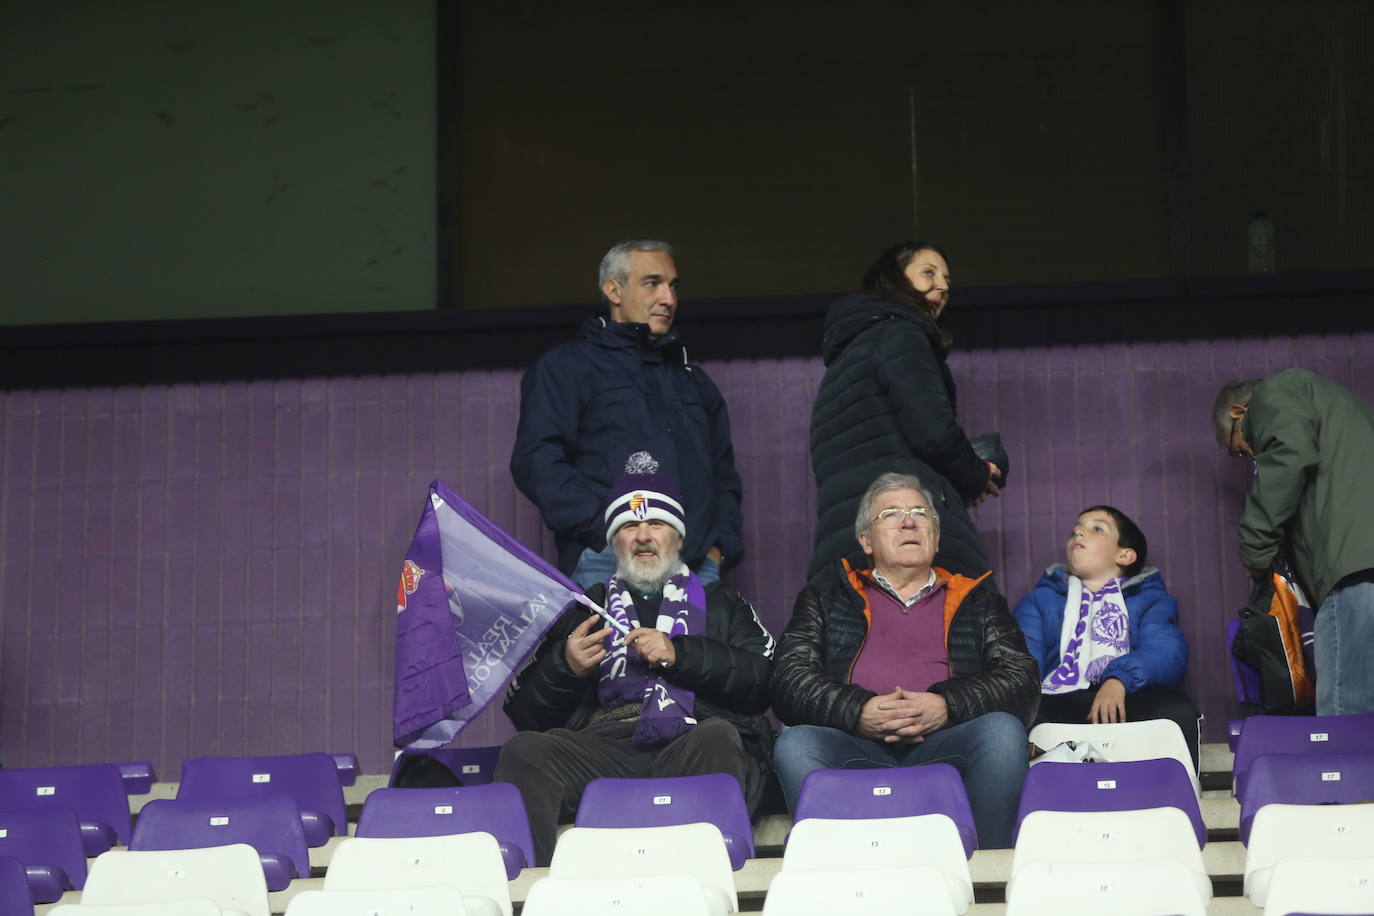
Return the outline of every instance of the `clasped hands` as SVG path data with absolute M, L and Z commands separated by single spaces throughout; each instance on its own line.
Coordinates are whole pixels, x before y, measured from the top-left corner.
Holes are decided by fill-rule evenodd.
M 944 697 L 935 693 L 909 691 L 897 685 L 893 692 L 868 699 L 861 711 L 858 724 L 859 734 L 867 739 L 889 743 L 918 743 L 924 740 L 924 736 L 944 726 L 948 720 L 948 707 Z
M 570 669 L 579 677 L 586 677 L 593 673 L 607 654 L 606 641 L 609 629 L 598 615 L 591 615 L 570 634 L 565 644 L 565 659 Z M 640 627 L 631 630 L 621 642 L 642 657 L 651 667 L 668 668 L 676 663 L 675 647 L 667 634 L 652 628 Z M 597 629 L 591 629 L 598 622 L 603 624 Z

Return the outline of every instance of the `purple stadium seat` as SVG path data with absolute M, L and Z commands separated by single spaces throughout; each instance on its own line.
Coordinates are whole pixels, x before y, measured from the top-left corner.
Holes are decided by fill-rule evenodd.
M 269 891 L 278 891 L 286 888 L 294 877 L 310 877 L 309 855 L 297 806 L 288 795 L 275 794 L 263 796 L 209 800 L 162 799 L 149 802 L 140 812 L 129 849 L 135 851 L 156 851 L 214 847 L 240 843 L 251 845 L 259 853 Z
M 200 757 L 185 761 L 177 800 L 192 800 L 256 797 L 283 793 L 293 799 L 300 813 L 309 846 L 322 846 L 331 835 L 346 835 L 347 827 L 345 804 L 337 765 L 333 755 L 321 753 L 265 757 Z
M 461 785 L 470 786 L 489 784 L 500 754 L 500 746 L 492 746 L 449 748 L 438 748 L 419 751 L 405 751 L 398 755 L 393 766 L 391 784 L 394 785 L 395 776 L 404 758 L 413 754 L 426 754 L 431 756 L 450 770 Z
M 55 804 L 26 810 L 0 811 L 0 856 L 13 856 L 24 864 L 33 901 L 43 903 L 55 901 L 66 891 L 84 887 L 87 875 L 87 864 L 81 837 L 81 830 L 75 811 Z
M 33 902 L 23 862 L 14 856 L 0 856 L 0 913 L 16 916 L 28 916 L 33 913 Z
M 1247 718 L 1236 749 L 1233 769 L 1234 793 L 1238 798 L 1243 794 L 1249 768 L 1255 759 L 1264 754 L 1337 754 L 1374 752 L 1374 712 L 1341 716 L 1279 716 L 1257 715 Z
M 956 824 L 967 857 L 971 857 L 978 845 L 975 825 L 966 793 L 958 771 L 949 764 L 938 763 L 923 766 L 865 769 L 820 769 L 812 771 L 803 780 L 794 820 L 811 817 L 841 819 L 865 819 L 944 814 Z
M 1181 762 L 1171 757 L 1147 760 L 1100 763 L 1042 763 L 1031 767 L 1027 773 L 1013 835 L 1014 843 L 1023 819 L 1035 810 L 1068 812 L 1126 811 L 1163 807 L 1177 807 L 1190 819 L 1200 849 L 1206 845 L 1206 830 L 1188 772 Z
M 1245 719 L 1235 719 L 1227 721 L 1228 733 L 1227 742 L 1229 750 L 1234 754 L 1237 749 L 1239 743 L 1239 739 L 1244 725 Z
M 75 812 L 81 824 L 81 834 L 86 856 L 93 857 L 116 845 L 128 845 L 131 833 L 129 803 L 120 769 L 114 764 L 9 769 L 0 769 L 0 808 L 13 810 L 55 805 L 67 807 Z
M 598 778 L 587 784 L 575 818 L 575 826 L 597 828 L 629 828 L 669 826 L 703 822 L 715 825 L 723 835 L 732 868 L 737 871 L 754 855 L 753 830 L 747 806 L 738 782 L 728 774 L 715 773 L 695 776 L 640 779 L 622 778 Z
M 359 766 L 356 754 L 350 753 L 337 753 L 329 755 L 333 758 L 341 787 L 353 786 L 356 782 Z
M 1240 840 L 1248 844 L 1251 825 L 1258 810 L 1265 805 L 1275 803 L 1303 805 L 1316 805 L 1363 802 L 1374 799 L 1374 753 L 1324 754 L 1267 754 L 1256 757 L 1250 765 L 1244 791 L 1238 798 L 1240 805 Z
M 533 841 L 526 810 L 518 789 L 510 783 L 491 783 L 486 785 L 446 788 L 386 788 L 374 790 L 364 803 L 355 833 L 357 837 L 391 838 L 438 836 L 483 831 L 495 836 L 500 847 L 508 879 L 514 880 L 523 868 L 534 863 Z

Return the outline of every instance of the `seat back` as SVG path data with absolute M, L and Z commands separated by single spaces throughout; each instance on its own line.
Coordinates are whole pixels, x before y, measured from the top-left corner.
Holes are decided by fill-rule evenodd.
M 24 864 L 20 859 L 11 855 L 0 856 L 0 913 L 11 914 L 18 916 L 26 916 L 33 913 L 33 905 Z
M 809 773 L 803 780 L 794 817 L 795 822 L 810 817 L 838 819 L 852 818 L 865 819 L 941 814 L 948 816 L 955 823 L 968 858 L 978 848 L 976 829 L 967 795 L 959 772 L 949 764 L 938 763 L 923 766 L 870 769 L 817 769 Z
M 329 818 L 328 832 L 334 835 L 347 835 L 346 811 L 338 767 L 333 755 L 322 753 L 265 757 L 199 757 L 185 761 L 177 798 L 188 800 L 252 797 L 280 793 L 290 796 L 301 811 L 314 813 Z
M 128 797 L 120 768 L 114 764 L 94 764 L 89 765 L 10 769 L 0 769 L 0 811 L 57 804 L 73 809 L 87 834 L 98 829 L 95 825 L 104 824 L 110 833 L 103 842 L 95 839 L 87 840 L 87 855 L 96 855 L 113 845 L 127 845 L 131 835 L 131 820 Z
M 147 902 L 124 904 L 105 904 L 99 905 L 83 903 L 58 905 L 48 910 L 46 916 L 222 916 L 224 910 L 214 901 L 205 896 L 152 903 Z
M 1138 863 L 1172 859 L 1181 863 L 1192 877 L 1200 900 L 1205 903 L 1211 900 L 1212 887 L 1190 819 L 1176 807 L 1157 807 L 1140 810 L 1089 812 L 1032 811 L 1022 821 L 1013 853 L 1011 877 L 1007 889 L 1009 900 L 1022 867 L 1034 864 Z
M 1374 858 L 1374 804 L 1336 805 L 1308 805 L 1268 804 L 1258 810 L 1254 817 L 1246 850 L 1244 893 L 1255 906 L 1266 907 L 1267 894 L 1275 865 L 1284 858 L 1292 856 L 1333 858 Z
M 1294 913 L 1374 914 L 1374 858 L 1319 858 L 1300 856 L 1284 858 L 1275 863 L 1271 875 L 1264 909 L 1266 916 L 1287 916 Z
M 437 748 L 420 751 L 403 751 L 394 762 L 389 785 L 394 786 L 396 777 L 406 757 L 416 754 L 429 755 L 447 768 L 462 786 L 472 786 L 490 784 L 499 758 L 501 746 L 490 746 L 455 748 Z
M 553 877 L 618 879 L 628 874 L 639 876 L 686 874 L 695 876 L 706 885 L 719 888 L 729 900 L 732 912 L 739 909 L 731 864 L 719 828 L 708 822 L 641 828 L 608 828 L 574 827 L 561 834 L 555 848 L 548 874 Z
M 374 790 L 365 800 L 355 832 L 358 837 L 389 838 L 434 836 L 485 831 L 494 836 L 500 847 L 508 878 L 514 881 L 521 869 L 534 864 L 534 847 L 526 809 L 518 789 L 510 783 L 491 783 L 466 787 L 425 789 L 415 788 Z
M 1017 825 L 1013 833 L 1014 845 L 1020 822 L 1034 810 L 1087 811 L 1134 810 L 1162 806 L 1172 806 L 1182 811 L 1190 819 L 1199 849 L 1206 844 L 1206 830 L 1199 804 L 1186 768 L 1173 757 L 1115 763 L 1043 763 L 1030 768 L 1027 774 L 1020 802 Z
M 1177 723 L 1167 719 L 1154 719 L 1137 722 L 1115 723 L 1042 723 L 1034 727 L 1028 737 L 1031 742 L 1046 751 L 1066 740 L 1089 742 L 1101 751 L 1108 760 L 1113 762 L 1136 761 L 1166 757 L 1178 760 L 1187 771 L 1196 796 L 1200 796 L 1201 788 L 1187 743 Z
M 71 889 L 82 890 L 87 878 L 87 859 L 82 843 L 80 825 L 76 814 L 71 809 L 57 805 L 46 805 L 27 809 L 0 812 L 0 856 L 13 856 L 27 866 L 46 866 L 61 870 L 55 881 L 32 882 L 44 902 L 55 900 L 67 888 L 62 885 L 68 883 Z
M 1240 839 L 1245 844 L 1248 840 L 1255 815 L 1264 805 L 1276 803 L 1303 805 L 1350 803 L 1374 799 L 1374 753 L 1321 755 L 1301 754 L 1268 754 L 1259 756 L 1251 763 L 1243 795 L 1239 797 L 1240 809 Z
M 1014 893 L 1008 893 L 1006 916 L 1093 916 L 1109 912 L 1114 916 L 1158 916 L 1163 913 L 1178 916 L 1205 916 L 1208 904 L 1199 898 L 1193 878 L 1186 866 L 1176 860 L 1102 863 L 1036 863 L 1027 865 L 1017 872 Z
M 1374 752 L 1374 712 L 1339 716 L 1290 716 L 1256 715 L 1246 718 L 1237 743 L 1233 768 L 1233 789 L 1238 798 L 1242 795 L 1250 767 L 1259 756 L 1270 754 L 1337 754 Z
M 241 911 L 250 916 L 270 916 L 267 887 L 257 852 L 245 843 L 217 847 L 156 851 L 111 850 L 94 860 L 81 904 L 111 905 L 149 904 L 203 897 L 213 900 L 220 908 Z
M 338 843 L 333 852 L 324 882 L 324 891 L 384 891 L 437 885 L 455 888 L 463 897 L 484 897 L 494 902 L 505 916 L 511 916 L 512 908 L 505 868 L 496 839 L 488 833 L 476 832 L 456 835 L 409 838 L 348 838 Z
M 533 882 L 522 909 L 522 916 L 560 916 L 571 913 L 603 914 L 618 913 L 652 913 L 656 916 L 725 916 L 708 903 L 707 888 L 697 877 L 689 875 L 668 875 L 640 876 L 628 875 L 618 879 L 594 878 L 563 878 L 547 877 Z M 723 899 L 718 903 L 722 909 L 725 905 Z
M 245 844 L 255 849 L 260 857 L 283 857 L 292 867 L 284 875 L 270 867 L 265 875 L 271 890 L 283 890 L 292 877 L 310 877 L 309 854 L 295 803 L 287 795 L 276 794 L 252 798 L 229 798 L 214 800 L 159 799 L 149 802 L 141 809 L 130 847 L 134 851 L 171 850 Z
M 734 777 L 720 773 L 691 776 L 640 779 L 628 778 L 597 778 L 586 784 L 574 824 L 579 827 L 624 828 L 669 826 L 700 822 L 715 824 L 722 834 L 734 870 L 741 869 L 746 860 L 754 856 L 753 830 L 748 808 L 739 784 Z
M 962 841 L 953 821 L 943 813 L 917 816 L 870 819 L 842 819 L 810 818 L 797 822 L 788 838 L 783 859 L 783 869 L 814 870 L 902 869 L 929 866 L 942 874 L 949 899 L 957 912 L 962 913 L 973 901 L 972 883 Z
M 446 886 L 428 886 L 424 887 L 378 891 L 335 891 L 307 890 L 293 896 L 285 909 L 286 916 L 404 916 L 409 913 L 424 916 L 465 916 L 466 910 L 462 894 L 454 888 Z
M 764 916 L 867 916 L 871 914 L 912 912 L 913 901 L 919 901 L 921 916 L 955 916 L 959 911 L 949 899 L 943 874 L 928 865 L 893 869 L 860 869 L 836 870 L 783 869 L 776 873 L 769 885 L 763 908 Z

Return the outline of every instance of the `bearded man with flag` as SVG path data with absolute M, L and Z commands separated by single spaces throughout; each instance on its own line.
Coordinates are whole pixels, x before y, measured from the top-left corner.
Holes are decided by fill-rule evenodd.
M 651 455 L 635 453 L 611 489 L 603 515 L 607 541 L 614 547 L 618 571 L 605 583 L 591 586 L 585 596 L 605 607 L 610 622 L 574 602 L 566 608 L 513 683 L 504 710 L 520 732 L 505 743 L 493 778 L 519 787 L 529 815 L 538 866 L 550 864 L 559 820 L 574 816 L 586 783 L 598 777 L 664 777 L 723 772 L 737 778 L 752 812 L 759 803 L 770 766 L 772 731 L 766 718 L 774 641 L 747 600 L 716 582 L 704 586 L 681 560 L 686 514 L 676 482 L 659 471 Z

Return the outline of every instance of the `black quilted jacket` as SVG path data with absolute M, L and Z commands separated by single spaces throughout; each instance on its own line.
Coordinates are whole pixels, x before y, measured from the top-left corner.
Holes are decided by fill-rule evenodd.
M 846 557 L 858 567 L 864 560 L 854 535 L 855 518 L 862 493 L 883 472 L 914 474 L 935 494 L 941 516 L 941 548 L 935 562 L 948 570 L 976 578 L 990 567 L 964 501 L 980 495 L 989 479 L 988 467 L 978 458 L 956 418 L 956 389 L 935 324 L 911 309 L 872 293 L 854 293 L 835 302 L 827 312 L 822 347 L 826 370 L 814 403 L 810 429 L 811 460 L 817 484 L 817 526 L 809 577 L 813 582 L 835 558 Z
M 736 592 L 716 584 L 707 586 L 707 635 L 672 637 L 677 661 L 664 675 L 672 683 L 695 691 L 695 717 L 700 720 L 717 716 L 729 720 L 740 733 L 742 743 L 755 765 L 745 793 L 752 810 L 758 803 L 771 762 L 773 731 L 764 715 L 769 705 L 769 687 L 775 641 L 758 618 L 751 604 Z M 596 677 L 578 678 L 567 665 L 562 646 L 571 632 L 589 615 L 585 608 L 574 602 L 562 613 L 528 664 L 513 681 L 503 709 L 518 729 L 540 731 L 559 727 L 573 729 L 584 727 L 598 706 Z M 586 591 L 589 598 L 604 605 L 605 585 L 597 585 Z
M 850 682 L 850 673 L 868 632 L 864 598 L 851 583 L 842 565 L 837 561 L 819 581 L 805 587 L 798 596 L 793 615 L 777 646 L 772 683 L 773 708 L 783 723 L 827 726 L 855 734 L 861 708 L 876 692 Z M 948 627 L 947 640 L 951 677 L 929 688 L 946 699 L 950 726 L 993 711 L 1006 711 L 1018 717 L 1028 726 L 1034 719 L 1040 693 L 1036 663 L 1027 652 L 1025 641 L 1002 596 L 982 581 L 975 584 L 963 576 L 954 576 L 946 593 L 959 602 Z M 879 587 L 860 574 L 867 587 Z

